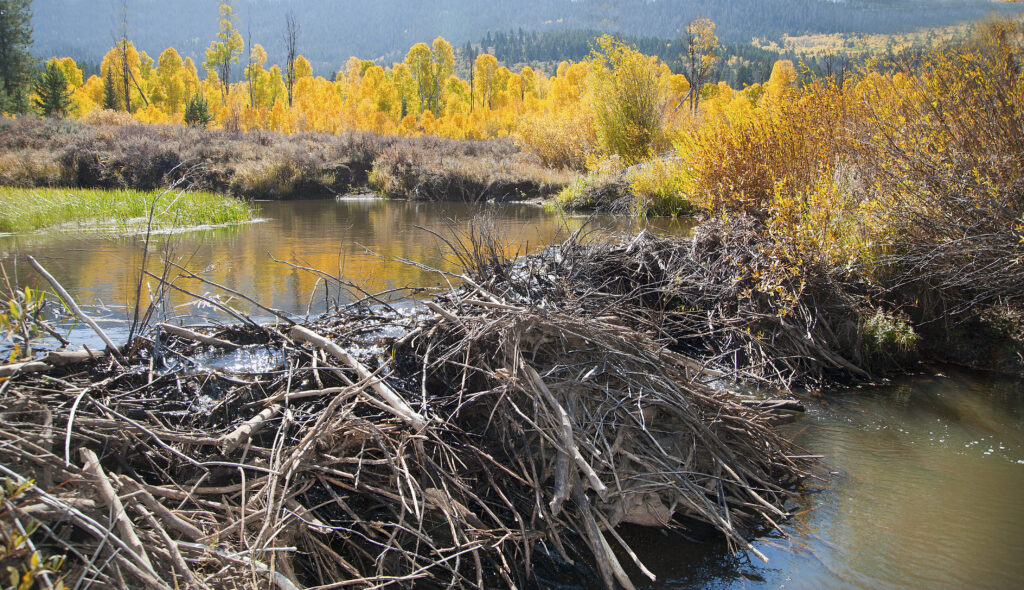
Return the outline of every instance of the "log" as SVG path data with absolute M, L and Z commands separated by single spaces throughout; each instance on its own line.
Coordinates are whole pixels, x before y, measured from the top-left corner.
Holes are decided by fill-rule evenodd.
M 46 362 L 55 367 L 63 367 L 83 363 L 92 360 L 102 359 L 108 354 L 104 351 L 83 350 L 81 351 L 54 351 L 49 353 L 46 358 Z
M 0 366 L 0 378 L 12 377 L 19 374 L 47 372 L 53 369 L 53 366 L 47 363 L 39 361 L 27 361 L 29 362 L 18 363 Z
M 5 365 L 0 366 L 0 378 L 11 377 L 22 374 L 33 373 L 44 373 L 52 371 L 56 367 L 63 367 L 81 363 L 89 360 L 102 358 L 106 357 L 106 352 L 84 350 L 71 352 L 63 351 L 54 351 L 49 353 L 44 360 L 35 360 Z

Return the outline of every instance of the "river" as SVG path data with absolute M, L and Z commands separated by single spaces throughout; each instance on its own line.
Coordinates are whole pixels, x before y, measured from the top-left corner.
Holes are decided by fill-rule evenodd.
M 646 587 L 661 590 L 691 588 L 1004 588 L 1024 586 L 1024 384 L 928 366 L 919 375 L 904 377 L 882 386 L 834 392 L 808 398 L 809 412 L 787 428 L 806 452 L 825 456 L 822 477 L 792 508 L 799 514 L 785 526 L 789 538 L 772 535 L 755 543 L 771 559 L 767 565 L 750 556 L 732 556 L 719 543 L 691 543 L 657 533 L 628 531 L 643 559 L 659 579 Z M 373 291 L 409 286 L 424 288 L 446 286 L 444 276 L 399 260 L 403 259 L 450 271 L 457 267 L 437 236 L 466 231 L 481 213 L 503 234 L 507 255 L 534 250 L 582 228 L 608 232 L 634 229 L 623 219 L 563 217 L 532 205 L 474 205 L 361 200 L 260 203 L 262 223 L 154 237 L 148 267 L 159 275 L 164 254 L 210 280 L 257 297 L 262 304 L 297 316 L 322 312 L 332 300 L 349 301 L 353 294 L 327 290 L 315 274 L 273 260 L 283 260 L 343 277 Z M 25 284 L 37 284 L 23 258 L 31 253 L 80 300 L 90 306 L 114 334 L 125 334 L 124 312 L 135 293 L 142 256 L 141 238 L 115 239 L 68 233 L 0 237 L 0 259 Z M 160 313 L 167 316 L 202 318 L 211 312 L 178 292 Z M 659 220 L 649 228 L 657 232 L 686 233 L 686 223 Z M 178 282 L 193 292 L 210 295 L 217 290 L 196 280 Z M 244 301 L 234 300 L 231 305 L 258 316 L 260 312 Z M 74 329 L 72 340 L 88 340 L 88 334 Z

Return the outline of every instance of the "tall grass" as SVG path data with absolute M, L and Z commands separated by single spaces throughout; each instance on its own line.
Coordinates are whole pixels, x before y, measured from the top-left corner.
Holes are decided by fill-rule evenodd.
M 242 222 L 253 218 L 254 208 L 247 203 L 225 196 L 207 192 L 148 191 L 47 188 L 28 189 L 3 187 L 0 191 L 0 232 L 9 233 L 26 232 L 58 226 L 68 226 L 80 228 L 100 228 L 123 232 L 145 229 L 150 208 L 154 207 L 153 228 L 167 229 L 203 225 Z

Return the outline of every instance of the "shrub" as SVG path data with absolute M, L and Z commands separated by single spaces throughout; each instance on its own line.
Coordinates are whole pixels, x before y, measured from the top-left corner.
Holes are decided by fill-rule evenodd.
M 691 177 L 686 165 L 677 157 L 655 159 L 630 168 L 626 175 L 630 191 L 636 198 L 633 208 L 636 213 L 640 214 L 664 216 L 669 215 L 684 215 L 694 212 L 694 207 L 687 193 L 691 184 Z
M 598 39 L 598 48 L 591 59 L 592 73 L 590 104 L 593 110 L 594 123 L 598 140 L 605 153 L 618 155 L 629 165 L 651 157 L 664 147 L 662 123 L 666 102 L 662 87 L 659 83 L 659 70 L 656 61 L 607 35 Z
M 521 119 L 516 131 L 517 144 L 535 153 L 543 164 L 552 167 L 585 170 L 587 158 L 594 150 L 597 142 L 592 118 L 586 109 L 578 107 L 532 114 L 526 116 Z
M 861 323 L 861 338 L 864 350 L 864 356 L 869 365 L 881 362 L 900 364 L 912 355 L 916 350 L 918 337 L 913 328 L 906 320 L 898 318 L 894 314 L 877 309 L 874 314 L 867 316 Z

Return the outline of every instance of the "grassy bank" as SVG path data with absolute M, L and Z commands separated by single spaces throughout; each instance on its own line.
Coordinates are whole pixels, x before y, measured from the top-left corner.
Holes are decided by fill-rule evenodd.
M 27 232 L 57 226 L 99 227 L 127 231 L 145 228 L 152 206 L 154 227 L 162 229 L 241 222 L 251 219 L 254 211 L 250 205 L 236 199 L 208 192 L 174 192 L 123 190 L 45 188 L 20 188 L 2 187 L 0 191 L 0 232 L 7 233 Z
M 57 187 L 156 190 L 187 176 L 192 188 L 250 199 L 272 199 L 325 198 L 374 188 L 389 196 L 428 200 L 504 200 L 526 198 L 544 198 L 558 192 L 572 180 L 574 173 L 542 166 L 538 157 L 517 147 L 511 140 L 467 141 L 424 137 L 408 138 L 356 133 L 338 135 L 314 134 L 285 135 L 261 131 L 247 133 L 140 124 L 129 118 L 93 124 L 25 118 L 0 121 L 0 185 L 27 187 Z

